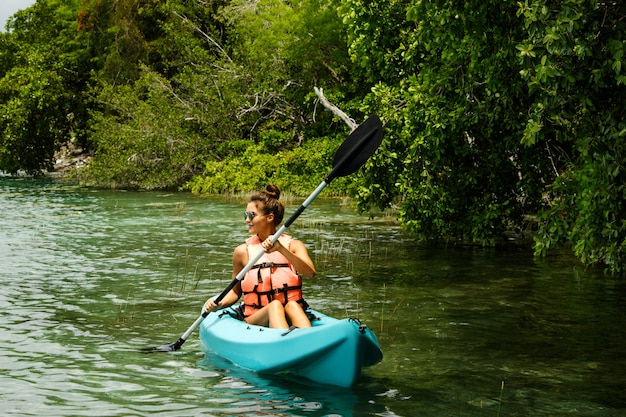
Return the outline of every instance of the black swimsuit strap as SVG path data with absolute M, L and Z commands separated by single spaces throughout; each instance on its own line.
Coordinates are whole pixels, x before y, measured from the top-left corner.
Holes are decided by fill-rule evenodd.
M 287 263 L 277 263 L 269 262 L 265 262 L 263 263 L 257 264 L 251 267 L 250 269 L 273 268 L 271 267 L 287 267 L 291 266 Z

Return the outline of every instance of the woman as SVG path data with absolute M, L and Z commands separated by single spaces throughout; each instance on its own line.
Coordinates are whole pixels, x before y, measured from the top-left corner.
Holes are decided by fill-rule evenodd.
M 291 325 L 300 328 L 312 327 L 305 311 L 308 306 L 302 297 L 300 274 L 312 278 L 316 272 L 307 250 L 303 243 L 284 234 L 272 245 L 272 237 L 284 217 L 284 205 L 279 201 L 280 191 L 277 186 L 269 184 L 264 191 L 258 191 L 250 197 L 244 216 L 249 232 L 252 236 L 234 250 L 233 257 L 233 280 L 253 257 L 263 250 L 264 254 L 258 261 L 223 299 L 218 305 L 212 297 L 205 304 L 204 309 L 208 312 L 233 305 L 244 294 L 243 304 L 238 309 L 246 323 L 274 328 L 287 328 Z

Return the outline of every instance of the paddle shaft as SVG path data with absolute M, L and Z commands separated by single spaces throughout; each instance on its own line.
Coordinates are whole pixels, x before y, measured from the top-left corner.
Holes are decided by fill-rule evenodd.
M 316 189 L 275 233 L 272 238 L 272 243 L 276 243 L 278 239 L 322 191 L 328 184 L 325 179 Z M 257 253 L 237 275 L 215 300 L 217 304 L 233 289 L 236 284 L 244 278 L 246 273 L 253 267 L 266 251 L 262 250 Z M 191 335 L 209 313 L 205 311 L 200 315 L 179 340 L 183 342 Z

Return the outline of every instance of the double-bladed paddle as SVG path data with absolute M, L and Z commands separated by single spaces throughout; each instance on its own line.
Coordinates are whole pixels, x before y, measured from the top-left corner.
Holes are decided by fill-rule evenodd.
M 383 133 L 382 123 L 377 115 L 371 115 L 366 121 L 359 126 L 349 135 L 336 152 L 333 162 L 333 167 L 331 171 L 315 190 L 276 232 L 273 236 L 272 240 L 273 244 L 334 178 L 350 175 L 360 168 L 365 162 L 376 150 L 382 141 Z M 209 313 L 204 311 L 180 338 L 175 342 L 151 348 L 142 349 L 144 353 L 159 352 L 169 352 L 179 350 L 186 340 L 200 324 Z M 254 258 L 250 259 L 248 263 L 237 275 L 223 292 L 215 300 L 216 304 L 220 302 L 237 283 L 243 279 L 245 275 L 263 255 L 264 251 L 262 249 Z

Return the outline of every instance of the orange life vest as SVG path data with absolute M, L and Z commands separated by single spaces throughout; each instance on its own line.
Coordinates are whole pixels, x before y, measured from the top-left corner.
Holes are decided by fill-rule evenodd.
M 302 280 L 293 267 L 283 255 L 277 252 L 263 254 L 256 264 L 247 272 L 241 283 L 244 307 L 243 313 L 246 318 L 275 299 L 280 300 L 283 305 L 293 300 L 303 304 L 302 289 Z M 263 250 L 260 238 L 255 235 L 246 240 L 249 260 Z M 292 239 L 288 236 L 282 235 L 278 239 L 284 247 L 288 248 Z

